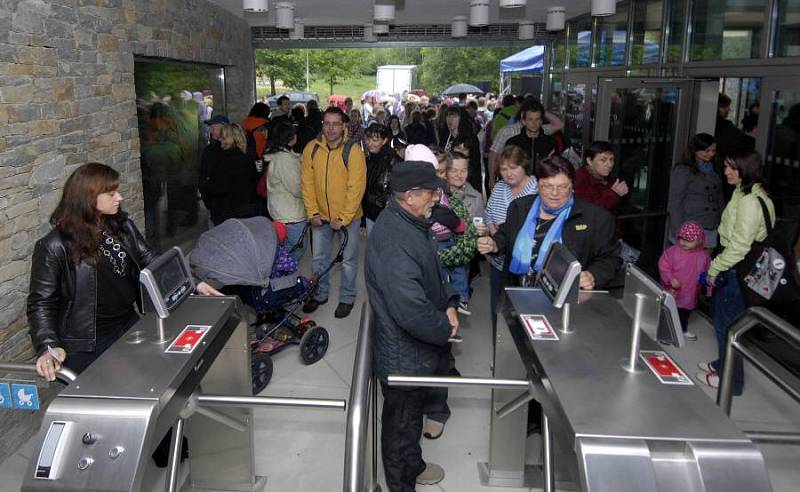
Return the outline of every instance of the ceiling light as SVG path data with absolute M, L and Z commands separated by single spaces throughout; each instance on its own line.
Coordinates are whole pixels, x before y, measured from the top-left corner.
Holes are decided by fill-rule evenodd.
M 608 16 L 616 14 L 616 0 L 591 0 L 591 16 Z
M 387 23 L 375 23 L 373 26 L 373 33 L 376 34 L 381 34 L 381 35 L 390 33 L 389 32 L 389 24 Z
M 374 42 L 375 40 L 374 31 L 374 27 L 372 23 L 367 23 L 365 24 L 364 25 L 364 33 L 363 37 L 364 41 L 369 42 Z
M 526 6 L 527 0 L 499 0 L 499 8 L 517 8 Z
M 518 34 L 519 40 L 529 40 L 534 38 L 535 29 L 534 22 L 529 20 L 523 20 L 519 22 Z
M 394 20 L 395 16 L 395 4 L 382 4 L 376 3 L 374 6 L 374 20 L 382 22 L 390 22 Z
M 467 16 L 456 16 L 452 18 L 451 35 L 454 38 L 461 38 L 466 37 L 467 33 Z
M 489 24 L 489 0 L 470 0 L 470 8 L 469 25 L 474 26 L 485 26 Z
M 247 12 L 268 12 L 268 0 L 243 0 L 243 10 Z
M 281 29 L 290 30 L 294 29 L 294 3 L 288 2 L 277 2 L 275 8 L 276 28 Z
M 546 31 L 559 31 L 565 29 L 565 7 L 561 6 L 546 7 Z
M 290 39 L 297 40 L 304 39 L 304 20 L 300 19 L 294 19 L 294 25 L 293 30 L 290 34 Z

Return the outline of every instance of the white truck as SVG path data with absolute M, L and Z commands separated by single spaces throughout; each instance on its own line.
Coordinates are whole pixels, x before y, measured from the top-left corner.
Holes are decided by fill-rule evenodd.
M 416 65 L 385 65 L 377 67 L 377 89 L 386 94 L 400 94 L 404 91 L 409 91 L 416 85 Z

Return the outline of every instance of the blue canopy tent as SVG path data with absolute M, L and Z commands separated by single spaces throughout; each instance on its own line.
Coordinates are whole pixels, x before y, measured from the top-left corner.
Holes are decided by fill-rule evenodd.
M 535 45 L 512 55 L 500 61 L 501 84 L 501 94 L 509 93 L 511 89 L 511 73 L 516 72 L 525 72 L 542 73 L 544 68 L 544 55 L 545 47 L 541 45 Z

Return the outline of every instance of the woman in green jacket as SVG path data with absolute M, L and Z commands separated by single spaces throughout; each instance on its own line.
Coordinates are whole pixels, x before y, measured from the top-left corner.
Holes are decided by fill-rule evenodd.
M 763 186 L 761 173 L 762 163 L 760 155 L 752 150 L 726 158 L 724 173 L 727 182 L 735 187 L 732 197 L 722 213 L 721 220 L 718 230 L 720 243 L 723 249 L 712 261 L 707 276 L 707 284 L 713 288 L 712 307 L 713 321 L 718 343 L 718 360 L 700 364 L 704 371 L 698 374 L 698 379 L 715 388 L 719 385 L 720 364 L 724 356 L 729 327 L 739 314 L 747 308 L 736 274 L 735 267 L 742 261 L 753 246 L 753 242 L 762 241 L 767 237 L 767 230 L 759 198 L 765 201 L 773 226 L 775 222 L 774 205 Z M 742 358 L 737 355 L 734 361 L 734 394 L 738 395 L 742 392 L 744 380 Z

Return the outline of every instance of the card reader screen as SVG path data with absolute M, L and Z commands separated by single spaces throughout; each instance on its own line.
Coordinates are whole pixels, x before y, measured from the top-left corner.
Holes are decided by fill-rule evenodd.
M 165 296 L 168 296 L 187 281 L 187 274 L 184 270 L 184 268 L 178 255 L 174 255 L 160 268 L 153 271 L 154 276 L 160 292 Z

